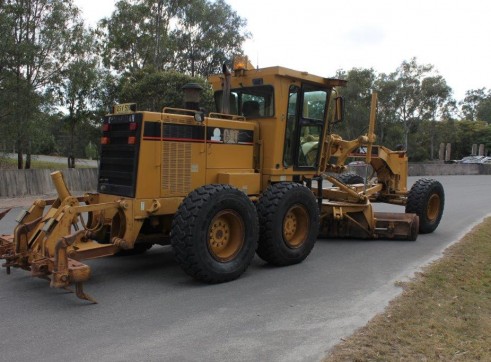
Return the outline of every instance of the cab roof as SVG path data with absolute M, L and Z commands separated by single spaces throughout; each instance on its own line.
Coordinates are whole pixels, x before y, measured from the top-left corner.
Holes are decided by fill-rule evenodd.
M 270 76 L 276 76 L 288 78 L 295 80 L 302 81 L 323 86 L 330 87 L 345 86 L 348 82 L 345 80 L 330 78 L 326 78 L 309 73 L 305 71 L 299 71 L 279 66 L 269 67 L 256 69 L 240 70 L 232 72 L 232 78 L 238 78 L 242 77 L 251 78 L 256 78 Z M 223 73 L 209 76 L 210 83 L 220 82 L 220 80 L 224 77 Z

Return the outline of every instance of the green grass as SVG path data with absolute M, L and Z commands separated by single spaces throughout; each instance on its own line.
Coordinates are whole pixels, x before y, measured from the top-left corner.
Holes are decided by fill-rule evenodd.
M 59 163 L 49 162 L 44 161 L 32 160 L 31 163 L 31 169 L 51 169 L 56 170 L 67 169 L 67 162 L 63 163 Z M 17 169 L 17 160 L 13 159 L 1 158 L 0 161 L 0 169 Z M 90 166 L 82 164 L 76 164 L 75 167 L 78 168 L 91 168 L 94 166 Z
M 487 218 L 483 223 L 477 226 L 459 242 L 448 248 L 441 259 L 428 266 L 410 282 L 399 283 L 403 288 L 403 294 L 392 301 L 383 314 L 378 315 L 362 328 L 334 348 L 324 362 L 345 361 L 491 361 L 491 218 Z

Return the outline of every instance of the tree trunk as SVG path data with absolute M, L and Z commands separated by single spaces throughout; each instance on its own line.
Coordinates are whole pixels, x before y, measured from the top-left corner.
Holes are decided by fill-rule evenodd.
M 22 146 L 22 145 L 20 141 L 17 141 L 17 155 L 18 169 L 23 169 L 23 156 L 22 151 L 23 153 Z
M 434 156 L 434 137 L 432 133 L 430 136 L 430 160 L 433 160 L 434 159 L 433 154 Z
M 75 126 L 75 122 L 72 118 L 71 120 L 70 131 L 70 146 L 68 160 L 68 168 L 75 168 L 74 148 L 74 140 Z
M 69 155 L 67 159 L 68 163 L 68 168 L 75 168 L 75 158 L 71 155 Z
M 195 66 L 194 51 L 194 47 L 191 47 L 191 75 L 194 79 L 195 73 Z
M 25 169 L 30 169 L 31 167 L 31 153 L 29 149 L 26 155 Z
M 404 140 L 405 149 L 407 152 L 408 148 L 408 138 L 409 130 L 407 129 L 404 130 L 404 135 L 405 139 Z
M 435 139 L 434 122 L 436 122 L 432 120 L 430 126 L 430 160 L 434 160 L 434 137 Z
M 26 169 L 30 169 L 31 167 L 31 143 L 29 140 L 28 145 L 26 152 L 26 159 L 24 168 Z

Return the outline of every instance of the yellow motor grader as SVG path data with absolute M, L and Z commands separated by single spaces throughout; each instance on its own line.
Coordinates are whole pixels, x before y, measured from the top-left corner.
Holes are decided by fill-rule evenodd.
M 50 280 L 51 287 L 65 288 L 74 283 L 78 298 L 95 301 L 83 291 L 82 284 L 90 278 L 90 268 L 82 260 L 108 256 L 123 252 L 144 252 L 154 244 L 171 245 L 177 262 L 188 275 L 207 283 L 226 282 L 239 277 L 247 268 L 255 254 L 273 265 L 288 265 L 301 262 L 309 255 L 319 235 L 327 237 L 388 238 L 415 240 L 419 232 L 432 232 L 439 224 L 444 208 L 444 193 L 441 183 L 423 178 L 407 189 L 408 158 L 405 151 L 394 151 L 373 144 L 377 96 L 373 97 L 368 133 L 354 140 L 345 140 L 332 132 L 334 123 L 343 121 L 344 99 L 337 96 L 336 88 L 345 85 L 345 80 L 325 78 L 281 67 L 254 69 L 246 59 L 237 57 L 231 72 L 224 67 L 224 73 L 209 77 L 219 112 L 205 114 L 193 100 L 186 109 L 165 108 L 160 112 L 138 111 L 135 104 L 118 104 L 103 120 L 97 192 L 76 197 L 71 195 L 60 172 L 53 172 L 52 178 L 58 194 L 57 199 L 36 201 L 16 219 L 18 223 L 13 234 L 0 236 L 0 255 L 9 274 L 12 267 L 27 270 L 34 276 Z M 345 163 L 352 156 L 362 157 L 374 172 L 370 179 L 347 173 Z M 377 213 L 372 206 L 375 201 L 405 206 L 405 213 Z

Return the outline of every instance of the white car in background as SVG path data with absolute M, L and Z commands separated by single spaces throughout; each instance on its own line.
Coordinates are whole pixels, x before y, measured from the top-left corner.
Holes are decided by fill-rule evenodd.
M 475 156 L 467 156 L 463 158 L 462 159 L 457 161 L 457 163 L 466 163 L 464 164 L 471 163 L 481 163 L 482 159 L 486 157 L 484 156 L 477 156 L 473 155 Z

